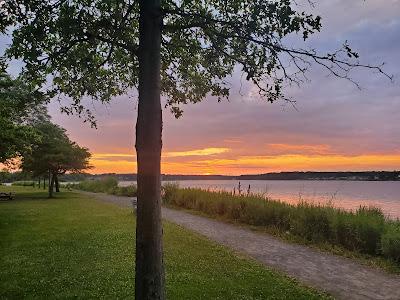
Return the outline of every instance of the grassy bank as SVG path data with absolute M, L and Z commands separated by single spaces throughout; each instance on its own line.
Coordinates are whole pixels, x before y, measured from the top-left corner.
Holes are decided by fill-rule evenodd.
M 290 205 L 282 202 L 268 200 L 260 195 L 251 195 L 241 196 L 226 192 L 212 192 L 193 188 L 180 189 L 177 185 L 169 184 L 164 187 L 164 204 L 171 206 L 200 212 L 208 216 L 265 229 L 272 233 L 288 238 L 292 237 L 296 240 L 315 245 L 328 245 L 333 248 L 342 249 L 355 253 L 359 253 L 378 258 L 382 258 L 397 269 L 400 269 L 400 222 L 387 220 L 384 215 L 379 209 L 363 207 L 354 212 L 349 212 L 329 206 L 322 206 L 314 205 L 304 202 L 297 205 Z
M 124 187 L 119 187 L 118 182 L 115 178 L 111 177 L 107 177 L 99 180 L 87 180 L 74 184 L 67 184 L 66 187 L 90 192 L 101 193 L 105 193 L 114 195 L 121 196 L 135 197 L 137 193 L 137 186 L 133 185 Z
M 62 192 L 53 200 L 47 200 L 47 194 L 29 187 L 0 187 L 0 191 L 16 192 L 17 200 L 0 202 L 0 299 L 22 299 L 26 298 L 43 299 L 77 298 L 82 299 L 120 299 L 133 298 L 134 286 L 134 244 L 135 222 L 131 210 L 93 200 L 84 195 L 71 192 Z M 320 299 L 324 296 L 252 261 L 238 255 L 191 232 L 169 223 L 164 223 L 164 241 L 168 299 Z

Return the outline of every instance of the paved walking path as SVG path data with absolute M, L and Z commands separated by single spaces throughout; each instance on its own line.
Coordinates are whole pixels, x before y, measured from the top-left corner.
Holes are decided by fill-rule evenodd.
M 381 299 L 400 300 L 400 276 L 388 274 L 384 272 L 358 263 L 349 259 L 318 251 L 305 246 L 286 243 L 267 234 L 259 233 L 233 225 L 175 210 L 162 207 L 163 218 L 203 235 L 216 242 L 248 255 L 265 265 L 283 272 L 310 286 L 326 291 L 335 297 L 341 299 Z M 133 198 L 113 196 L 104 194 L 87 193 L 96 198 L 123 206 L 131 206 Z

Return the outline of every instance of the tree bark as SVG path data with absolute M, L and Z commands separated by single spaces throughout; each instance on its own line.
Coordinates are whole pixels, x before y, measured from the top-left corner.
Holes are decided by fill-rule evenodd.
M 138 175 L 137 179 L 138 187 L 136 242 L 136 261 L 135 296 L 136 300 L 159 299 L 165 299 L 162 235 L 161 210 L 161 177 L 160 173 L 162 138 L 162 115 L 160 99 L 160 52 L 162 19 L 161 15 L 160 0 L 140 0 L 139 41 L 139 99 L 136 132 L 137 169 Z
M 51 174 L 49 174 L 49 181 L 50 179 L 49 188 L 49 198 L 53 198 L 53 192 L 54 188 L 55 176 Z
M 43 177 L 43 188 L 45 191 L 46 187 L 46 177 Z
M 54 178 L 55 184 L 56 193 L 60 192 L 59 185 L 58 176 L 59 175 L 55 174 L 53 175 L 55 179 Z

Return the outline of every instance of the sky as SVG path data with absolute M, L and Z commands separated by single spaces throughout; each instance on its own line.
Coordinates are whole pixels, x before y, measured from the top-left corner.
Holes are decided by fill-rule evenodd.
M 356 72 L 353 77 L 361 84 L 361 90 L 347 81 L 334 78 L 318 67 L 312 68 L 308 76 L 311 81 L 299 87 L 289 87 L 285 92 L 296 101 L 296 109 L 282 102 L 268 103 L 258 98 L 256 88 L 246 84 L 239 93 L 241 84 L 240 73 L 235 73 L 231 79 L 232 87 L 230 99 L 219 103 L 214 98 L 208 97 L 201 103 L 184 105 L 184 115 L 179 119 L 175 119 L 166 108 L 163 112 L 164 120 L 162 170 L 164 174 L 221 174 L 234 175 L 289 171 L 400 170 L 400 0 L 314 0 L 315 8 L 304 8 L 322 16 L 322 31 L 311 38 L 309 44 L 323 51 L 335 50 L 346 40 L 359 53 L 363 62 L 374 64 L 385 62 L 385 71 L 394 76 L 393 82 L 371 71 Z M 48 106 L 54 122 L 66 128 L 71 139 L 88 148 L 93 152 L 91 173 L 136 173 L 136 158 L 134 148 L 134 131 L 137 113 L 137 100 L 134 92 L 129 96 L 121 96 L 106 105 L 87 102 L 98 120 L 98 129 L 93 129 L 78 118 L 64 115 L 59 112 L 60 105 L 55 101 Z

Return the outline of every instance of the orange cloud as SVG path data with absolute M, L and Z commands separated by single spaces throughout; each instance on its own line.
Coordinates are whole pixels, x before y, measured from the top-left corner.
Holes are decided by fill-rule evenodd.
M 186 151 L 168 152 L 163 153 L 162 156 L 166 158 L 177 157 L 199 156 L 206 156 L 220 154 L 228 152 L 231 149 L 225 148 L 206 148 L 202 149 L 199 149 Z
M 91 164 L 95 167 L 91 172 L 98 173 L 132 173 L 136 172 L 137 163 L 136 162 L 136 154 L 122 153 L 97 153 L 92 155 Z M 180 162 L 181 163 L 165 161 L 168 159 L 173 158 L 206 157 L 226 153 L 231 149 L 225 148 L 205 148 L 203 149 L 197 149 L 185 151 L 177 151 L 163 152 L 162 157 L 164 161 L 162 165 L 166 172 L 173 173 L 186 173 L 185 168 L 189 166 L 190 163 Z
M 193 156 L 207 156 L 220 154 L 228 152 L 231 149 L 225 148 L 206 148 L 202 149 L 198 149 L 185 151 L 177 151 L 163 152 L 162 155 L 163 158 L 190 157 Z M 136 158 L 136 153 L 96 153 L 91 156 L 95 160 L 112 160 L 124 158 Z

